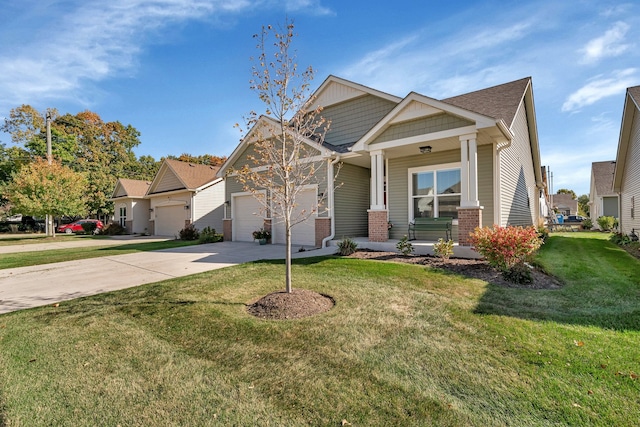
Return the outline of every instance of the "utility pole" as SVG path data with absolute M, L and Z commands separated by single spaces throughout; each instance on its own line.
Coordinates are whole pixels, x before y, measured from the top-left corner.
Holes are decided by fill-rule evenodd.
M 46 131 L 47 153 L 47 160 L 49 165 L 53 164 L 52 163 L 52 154 L 51 131 L 51 113 L 47 110 L 46 117 Z M 47 213 L 46 218 L 45 231 L 47 236 L 54 236 L 54 232 L 52 220 L 52 216 Z

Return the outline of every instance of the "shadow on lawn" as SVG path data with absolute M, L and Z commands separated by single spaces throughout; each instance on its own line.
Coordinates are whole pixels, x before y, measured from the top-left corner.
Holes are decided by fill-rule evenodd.
M 488 285 L 476 308 L 475 313 L 507 316 L 529 320 L 552 321 L 565 324 L 591 326 L 615 330 L 640 330 L 640 262 L 630 256 L 623 250 L 606 240 L 590 238 L 586 235 L 577 237 L 554 237 L 541 249 L 540 260 L 549 270 L 554 271 L 565 284 L 560 290 L 539 290 L 506 288 L 494 285 Z

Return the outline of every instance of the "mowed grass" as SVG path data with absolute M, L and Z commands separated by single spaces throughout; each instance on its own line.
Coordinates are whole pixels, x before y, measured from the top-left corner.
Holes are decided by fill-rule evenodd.
M 76 241 L 79 239 L 108 239 L 108 236 L 96 235 L 79 235 L 73 234 L 69 235 L 65 233 L 57 233 L 55 237 L 47 236 L 41 233 L 25 234 L 4 234 L 0 233 L 0 246 L 24 245 L 27 244 L 55 243 L 71 241 Z
M 198 244 L 198 241 L 166 240 L 167 241 L 132 243 L 124 243 L 120 245 L 91 246 L 85 247 L 24 252 L 2 254 L 0 260 L 0 269 L 4 269 L 46 264 L 69 261 L 94 258 L 140 252 L 174 248 Z
M 283 286 L 284 265 L 277 262 L 258 262 L 68 302 L 57 307 L 43 307 L 0 316 L 0 425 L 15 426 L 283 425 L 372 425 L 449 425 L 453 426 L 534 425 L 637 425 L 640 408 L 640 263 L 596 233 L 572 233 L 551 236 L 540 255 L 539 263 L 566 282 L 561 290 L 507 289 L 420 266 L 341 258 L 311 258 L 294 262 L 294 285 L 333 296 L 337 306 L 322 315 L 294 321 L 263 321 L 246 314 L 246 304 Z

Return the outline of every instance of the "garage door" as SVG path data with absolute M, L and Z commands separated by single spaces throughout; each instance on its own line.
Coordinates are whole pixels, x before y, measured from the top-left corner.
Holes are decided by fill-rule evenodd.
M 305 221 L 293 226 L 291 230 L 292 244 L 306 246 L 315 246 L 315 221 L 316 215 L 314 214 Z M 308 213 L 317 203 L 317 193 L 316 188 L 302 192 L 297 198 L 298 205 L 291 218 L 296 218 L 299 213 L 304 209 Z M 274 243 L 285 244 L 285 228 L 283 223 L 280 223 L 281 219 L 274 219 Z
M 154 226 L 156 235 L 163 236 L 178 236 L 180 231 L 185 227 L 185 218 L 186 218 L 184 206 L 180 205 L 176 206 L 172 206 L 156 207 L 155 212 L 155 222 Z
M 232 241 L 253 241 L 252 232 L 264 227 L 264 223 L 263 216 L 260 212 L 261 204 L 251 195 L 246 195 L 242 196 L 235 196 L 232 201 L 233 215 L 233 222 Z

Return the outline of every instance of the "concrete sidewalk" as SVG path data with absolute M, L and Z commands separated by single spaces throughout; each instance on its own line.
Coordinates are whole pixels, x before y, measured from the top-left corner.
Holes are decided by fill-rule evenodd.
M 116 290 L 217 269 L 247 262 L 263 259 L 285 259 L 285 245 L 259 245 L 255 243 L 229 242 L 216 243 L 130 254 L 11 269 L 0 270 L 0 314 L 27 308 L 51 304 L 80 297 Z M 336 247 L 328 248 L 298 252 L 296 247 L 292 251 L 293 258 L 297 258 L 335 254 Z

